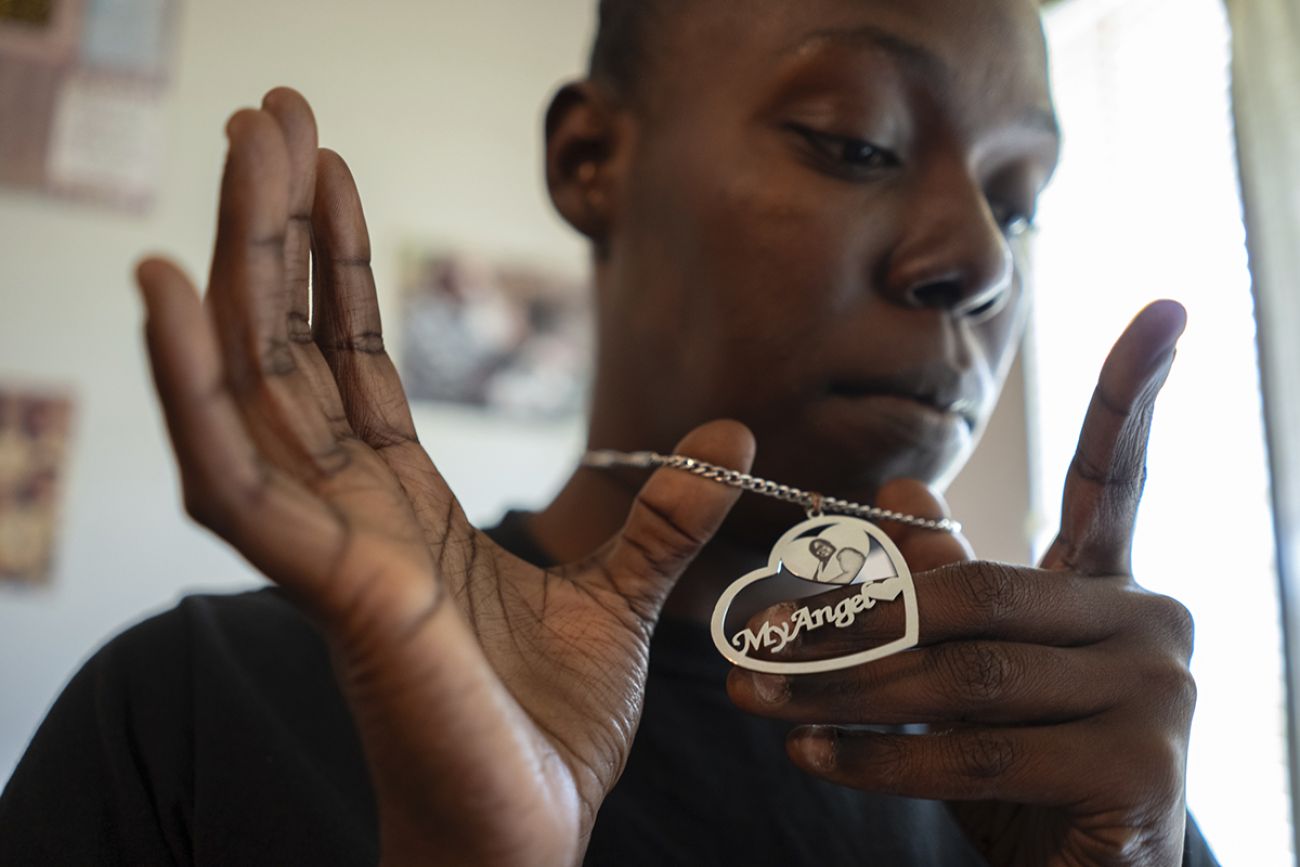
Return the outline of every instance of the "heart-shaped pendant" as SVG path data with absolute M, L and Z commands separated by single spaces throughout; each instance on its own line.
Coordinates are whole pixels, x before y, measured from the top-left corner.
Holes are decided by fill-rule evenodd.
M 909 568 L 897 547 L 884 531 L 866 520 L 842 515 L 822 515 L 802 522 L 784 534 L 774 545 L 767 566 L 744 575 L 727 588 L 716 604 L 711 623 L 712 638 L 719 652 L 733 664 L 756 672 L 792 674 L 832 671 L 866 663 L 915 647 L 918 641 L 919 625 L 915 587 Z M 850 627 L 880 604 L 904 606 L 903 628 L 900 635 L 882 644 L 846 654 L 792 661 L 753 657 L 760 649 L 775 657 L 801 637 L 804 647 L 814 647 L 816 632 Z M 797 596 L 805 603 L 780 622 L 767 620 L 750 627 L 749 618 L 779 600 Z M 860 587 L 857 593 L 837 595 L 834 601 L 819 602 L 823 593 L 853 586 Z M 744 609 L 744 597 L 749 597 L 751 612 L 743 617 L 733 616 L 733 607 Z M 761 582 L 773 582 L 768 593 L 761 592 Z

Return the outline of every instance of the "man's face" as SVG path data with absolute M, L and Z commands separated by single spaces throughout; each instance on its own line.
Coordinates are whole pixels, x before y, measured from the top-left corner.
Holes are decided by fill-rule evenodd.
M 600 363 L 593 424 L 616 446 L 665 449 L 697 423 L 728 416 L 751 425 L 759 443 L 757 471 L 790 483 L 844 496 L 870 498 L 881 482 L 903 476 L 943 485 L 968 454 L 989 416 L 1024 324 L 1025 298 L 1016 237 L 1055 165 L 1058 150 L 1036 2 L 1025 0 L 756 0 L 746 4 L 700 3 L 673 30 L 634 124 L 605 259 L 601 264 Z

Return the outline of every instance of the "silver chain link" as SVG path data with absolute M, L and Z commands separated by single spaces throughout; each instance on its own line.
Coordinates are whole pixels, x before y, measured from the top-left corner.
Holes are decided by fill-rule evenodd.
M 651 469 L 670 468 L 688 472 L 700 477 L 732 487 L 802 506 L 811 517 L 824 512 L 843 514 L 878 521 L 887 520 L 919 528 L 956 534 L 962 531 L 960 522 L 948 518 L 930 519 L 822 495 L 757 477 L 750 474 L 680 455 L 667 455 L 646 451 L 628 453 L 609 450 L 596 450 L 585 453 L 582 466 L 599 469 L 622 467 Z

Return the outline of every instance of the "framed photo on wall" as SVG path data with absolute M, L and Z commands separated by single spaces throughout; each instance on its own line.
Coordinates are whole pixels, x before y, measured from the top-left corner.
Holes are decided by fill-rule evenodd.
M 31 586 L 47 584 L 50 580 L 55 557 L 61 491 L 66 482 L 73 403 L 68 395 L 57 391 L 0 383 L 0 582 Z
M 409 399 L 466 405 L 513 417 L 550 419 L 574 416 L 582 410 L 586 397 L 591 339 L 589 291 L 584 284 L 533 266 L 496 263 L 464 253 L 410 249 L 403 258 L 403 343 L 401 371 Z

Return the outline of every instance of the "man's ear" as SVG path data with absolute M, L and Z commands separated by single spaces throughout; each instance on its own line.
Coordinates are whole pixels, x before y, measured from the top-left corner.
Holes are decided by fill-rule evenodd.
M 588 80 L 563 86 L 552 100 L 546 116 L 546 175 L 550 197 L 559 214 L 574 228 L 592 241 L 599 255 L 605 251 L 616 205 L 617 169 L 620 164 L 621 148 L 625 147 L 626 129 L 613 102 L 603 90 Z

